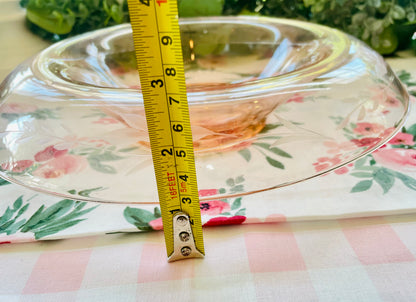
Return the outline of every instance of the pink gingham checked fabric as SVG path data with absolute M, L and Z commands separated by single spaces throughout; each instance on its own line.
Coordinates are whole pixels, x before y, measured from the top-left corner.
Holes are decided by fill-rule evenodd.
M 0 301 L 210 301 L 416 301 L 416 214 L 379 217 L 302 222 L 288 222 L 205 228 L 206 257 L 167 264 L 162 232 L 123 234 L 77 238 L 57 241 L 3 245 L 0 260 Z

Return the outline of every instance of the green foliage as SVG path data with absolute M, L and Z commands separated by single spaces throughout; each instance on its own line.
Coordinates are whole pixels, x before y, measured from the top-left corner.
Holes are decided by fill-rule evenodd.
M 351 189 L 351 193 L 363 192 L 368 190 L 372 187 L 373 183 L 377 183 L 382 189 L 384 194 L 388 193 L 395 183 L 396 179 L 400 180 L 405 186 L 413 190 L 416 190 L 416 179 L 399 172 L 386 168 L 377 165 L 372 156 L 373 155 L 368 155 L 368 156 L 359 160 L 355 162 L 354 169 L 350 175 L 358 178 L 365 179 L 360 181 Z
M 359 38 L 367 43 L 382 54 L 392 54 L 396 49 L 410 47 L 411 36 L 416 29 L 416 1 L 410 0 L 391 1 L 386 0 L 249 0 L 178 0 L 179 17 L 187 17 L 221 15 L 254 14 L 275 17 L 291 18 L 301 20 L 309 21 L 340 29 Z M 129 16 L 127 0 L 118 1 L 114 0 L 21 0 L 19 4 L 27 9 L 27 17 L 29 29 L 46 39 L 54 41 L 73 35 L 96 29 L 129 21 Z
M 236 198 L 233 202 L 231 206 L 231 210 L 235 210 L 240 208 L 241 206 L 241 202 L 242 198 L 240 197 L 238 198 Z
M 277 156 L 288 158 L 292 158 L 292 156 L 283 150 L 277 147 L 275 147 L 268 143 L 259 141 L 255 142 L 250 145 L 256 150 L 261 153 L 269 164 L 274 167 L 280 169 L 285 169 L 284 165 L 276 159 L 276 155 Z M 238 151 L 239 154 L 249 163 L 251 159 L 251 153 L 250 148 L 246 148 Z M 267 155 L 268 152 L 271 155 Z M 262 139 L 268 139 L 267 137 L 265 138 Z M 272 138 L 275 139 L 277 138 Z
M 416 81 L 413 79 L 412 78 L 410 73 L 406 71 L 402 70 L 398 72 L 397 73 L 397 74 L 400 80 L 409 88 L 408 92 L 412 95 L 416 97 L 416 89 L 415 91 L 416 85 Z M 416 33 L 414 36 L 414 40 L 416 41 Z M 416 132 L 412 134 L 416 135 Z M 416 52 L 416 47 L 415 50 Z
M 74 35 L 92 30 L 125 22 L 129 20 L 127 4 L 126 0 L 120 3 L 116 0 L 21 0 L 19 4 L 27 9 L 26 15 L 29 28 L 43 38 L 54 41 Z
M 272 147 L 272 146 L 266 143 L 253 143 L 253 145 L 262 147 L 263 148 L 266 150 L 270 151 L 275 154 L 280 156 L 288 158 L 292 158 L 292 156 L 286 152 L 281 149 L 276 147 Z
M 223 8 L 224 0 L 208 0 L 210 1 L 204 0 L 178 0 L 178 10 L 180 13 L 181 17 L 191 17 L 204 16 L 221 15 Z
M 86 202 L 82 202 L 66 199 L 62 200 L 55 204 L 48 207 L 40 206 L 34 214 L 27 220 L 20 217 L 29 209 L 29 204 L 23 202 L 23 196 L 21 196 L 14 202 L 12 207 L 8 207 L 0 218 L 0 234 L 5 232 L 8 236 L 19 231 L 23 233 L 28 232 L 32 232 L 36 239 L 51 235 L 75 225 L 84 220 L 79 218 L 88 213 L 97 207 L 97 206 L 86 209 L 82 209 L 86 206 Z
M 359 38 L 367 43 L 376 50 L 382 54 L 390 54 L 399 48 L 405 48 L 410 46 L 411 38 L 412 33 L 416 30 L 416 1 L 412 0 L 392 1 L 386 0 L 294 0 L 226 0 L 224 7 L 224 14 L 236 14 L 248 12 L 255 12 L 267 16 L 291 18 L 309 21 L 340 29 Z
M 309 14 L 310 10 L 304 5 L 303 0 L 261 0 L 263 1 L 255 0 L 226 0 L 224 6 L 223 14 L 226 15 L 246 14 L 255 13 L 267 16 L 280 17 L 301 19 L 302 20 L 306 20 Z
M 81 148 L 75 151 L 73 150 L 74 153 L 81 156 L 85 156 L 91 168 L 99 172 L 109 174 L 113 174 L 117 173 L 116 169 L 112 166 L 106 163 L 119 160 L 124 158 L 122 156 L 116 155 L 121 151 L 115 150 L 115 146 L 111 146 L 103 149 L 87 147 L 88 148 Z
M 244 192 L 244 186 L 243 184 L 245 180 L 243 176 L 241 175 L 235 178 L 228 178 L 226 181 L 226 185 L 229 187 L 228 190 L 229 193 L 235 193 Z M 219 193 L 225 193 L 226 191 L 222 192 Z
M 145 231 L 150 231 L 154 229 L 149 225 L 151 221 L 161 217 L 160 209 L 156 207 L 155 208 L 153 213 L 149 211 L 142 209 L 138 208 L 126 207 L 123 213 L 125 218 L 128 222 L 132 224 L 140 230 Z
M 241 149 L 243 150 L 239 150 L 238 152 L 248 163 L 251 159 L 251 153 L 249 149 Z
M 361 192 L 366 191 L 371 188 L 373 181 L 371 180 L 364 180 L 359 182 L 351 189 L 351 193 Z
M 11 183 L 1 178 L 0 179 L 0 186 L 7 185 Z

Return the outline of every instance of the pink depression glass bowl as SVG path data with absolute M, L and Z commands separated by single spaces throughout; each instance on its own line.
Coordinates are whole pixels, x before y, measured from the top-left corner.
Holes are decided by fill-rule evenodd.
M 185 71 L 199 186 L 203 190 L 209 189 L 211 193 L 200 200 L 243 195 L 288 185 L 329 172 L 369 153 L 389 139 L 401 126 L 408 110 L 408 96 L 397 78 L 381 57 L 361 42 L 334 29 L 297 21 L 256 17 L 212 17 L 180 20 Z M 84 34 L 55 44 L 18 66 L 0 86 L 0 125 L 2 136 L 0 155 L 0 175 L 7 180 L 44 192 L 69 198 L 101 202 L 128 203 L 158 203 L 138 73 L 136 67 L 130 24 L 126 24 Z M 239 181 L 231 187 L 230 179 Z M 324 165 L 321 158 L 329 158 Z

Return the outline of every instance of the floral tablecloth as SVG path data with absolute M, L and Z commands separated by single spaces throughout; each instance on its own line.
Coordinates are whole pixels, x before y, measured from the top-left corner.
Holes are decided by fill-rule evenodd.
M 200 202 L 203 226 L 281 221 L 291 221 L 369 216 L 412 212 L 416 210 L 415 196 L 416 186 L 416 114 L 413 110 L 403 128 L 396 136 L 375 152 L 357 161 L 323 176 L 291 186 L 248 196 Z M 162 230 L 162 221 L 159 207 L 154 205 L 125 205 L 97 204 L 49 196 L 6 182 L 2 180 L 0 194 L 3 201 L 0 205 L 0 243 L 16 242 L 86 236 L 119 232 L 128 232 L 158 230 Z M 67 153 L 65 149 L 57 149 L 53 146 L 49 146 L 35 154 L 33 159 L 21 160 L 11 168 L 15 172 L 23 171 L 29 167 L 38 167 L 34 173 L 43 173 L 46 179 L 50 176 L 44 173 L 69 173 L 80 165 L 75 156 Z M 219 190 L 230 192 L 238 192 L 245 183 L 244 175 L 226 179 L 222 188 L 216 189 L 203 189 L 199 191 L 201 197 L 217 194 Z M 316 173 L 334 164 L 337 159 L 334 155 L 341 146 L 327 145 L 327 154 L 323 154 L 314 164 Z M 412 71 L 399 69 L 397 73 L 411 93 L 415 94 L 416 81 Z M 380 131 L 372 128 L 383 127 L 379 124 L 357 123 L 353 131 L 359 133 Z M 10 113 L 2 113 L 2 119 L 28 109 L 18 107 L 9 108 Z M 353 139 L 354 143 L 369 146 L 374 143 L 371 139 Z M 84 197 L 100 187 L 73 193 Z M 8 164 L 1 164 L 1 170 L 9 169 Z

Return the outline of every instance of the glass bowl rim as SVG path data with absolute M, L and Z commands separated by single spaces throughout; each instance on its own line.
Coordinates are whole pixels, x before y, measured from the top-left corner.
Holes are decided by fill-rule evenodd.
M 180 25 L 188 25 L 198 23 L 221 23 L 251 25 L 267 25 L 280 24 L 309 31 L 317 37 L 325 37 L 326 43 L 332 46 L 331 53 L 326 57 L 314 63 L 298 69 L 278 75 L 236 84 L 224 85 L 228 87 L 202 92 L 188 92 L 189 105 L 210 102 L 226 102 L 263 96 L 291 89 L 295 90 L 299 83 L 303 83 L 309 80 L 311 76 L 318 77 L 343 64 L 342 56 L 349 53 L 350 39 L 346 34 L 338 30 L 308 22 L 287 19 L 255 16 L 217 16 L 211 17 L 183 18 L 179 19 Z M 137 89 L 131 88 L 108 87 L 78 84 L 62 79 L 49 70 L 48 65 L 41 65 L 48 61 L 48 56 L 53 53 L 84 40 L 92 40 L 105 37 L 112 34 L 121 35 L 132 33 L 130 22 L 89 32 L 66 39 L 56 43 L 45 49 L 36 56 L 31 66 L 31 70 L 37 78 L 54 87 L 72 94 L 87 95 L 91 97 L 91 93 L 102 98 L 114 99 L 115 93 L 118 99 L 128 102 L 143 104 L 142 96 Z

